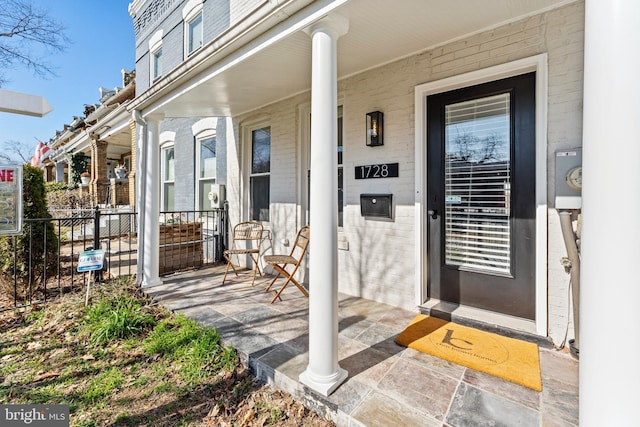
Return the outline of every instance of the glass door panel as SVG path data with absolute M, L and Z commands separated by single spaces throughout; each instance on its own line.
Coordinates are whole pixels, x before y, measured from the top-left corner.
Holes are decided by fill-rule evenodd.
M 510 93 L 505 93 L 463 102 L 445 105 L 445 184 L 444 188 L 445 194 L 445 263 L 450 267 L 487 273 L 511 274 L 510 188 L 511 182 L 511 168 Z

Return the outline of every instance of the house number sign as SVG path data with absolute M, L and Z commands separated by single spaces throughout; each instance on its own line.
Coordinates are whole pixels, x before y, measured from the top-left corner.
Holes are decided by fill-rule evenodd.
M 387 163 L 383 164 L 377 164 L 369 165 L 355 166 L 355 179 L 387 178 L 398 177 L 399 163 Z
M 18 165 L 0 165 L 0 235 L 19 235 L 22 231 L 22 166 Z

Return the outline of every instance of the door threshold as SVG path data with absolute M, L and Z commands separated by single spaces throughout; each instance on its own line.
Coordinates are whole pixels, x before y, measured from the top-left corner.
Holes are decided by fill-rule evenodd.
M 421 313 L 427 315 L 454 322 L 463 325 L 472 327 L 504 336 L 534 343 L 545 348 L 553 348 L 553 342 L 547 337 L 536 334 L 536 324 L 534 320 L 526 319 L 485 310 L 473 307 L 455 304 L 434 299 L 430 299 L 418 307 Z

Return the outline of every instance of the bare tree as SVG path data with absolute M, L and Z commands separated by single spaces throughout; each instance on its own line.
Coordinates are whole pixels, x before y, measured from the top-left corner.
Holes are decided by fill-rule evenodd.
M 45 59 L 52 53 L 64 51 L 69 41 L 65 34 L 65 27 L 60 23 L 49 17 L 47 11 L 35 7 L 30 0 L 0 0 L 0 70 L 14 69 L 20 67 L 25 67 L 33 72 L 36 76 L 46 77 L 55 75 L 53 68 Z M 0 86 L 6 82 L 4 75 L 0 71 Z
M 453 140 L 451 150 L 457 149 L 449 154 L 452 159 L 476 163 L 485 163 L 491 161 L 502 160 L 506 160 L 499 155 L 498 148 L 505 145 L 505 139 L 495 133 L 481 138 L 472 132 L 466 132 L 456 136 Z
M 13 140 L 7 140 L 2 145 L 2 149 L 0 152 L 0 160 L 10 162 L 16 162 L 29 163 L 33 154 L 35 143 L 31 146 L 25 143 Z

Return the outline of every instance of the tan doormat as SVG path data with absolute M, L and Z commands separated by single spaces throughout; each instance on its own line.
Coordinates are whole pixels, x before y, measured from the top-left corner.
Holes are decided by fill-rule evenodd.
M 424 315 L 417 315 L 410 324 L 395 340 L 399 345 L 412 348 L 419 351 L 525 386 L 538 391 L 542 391 L 538 345 L 467 327 L 440 319 Z

